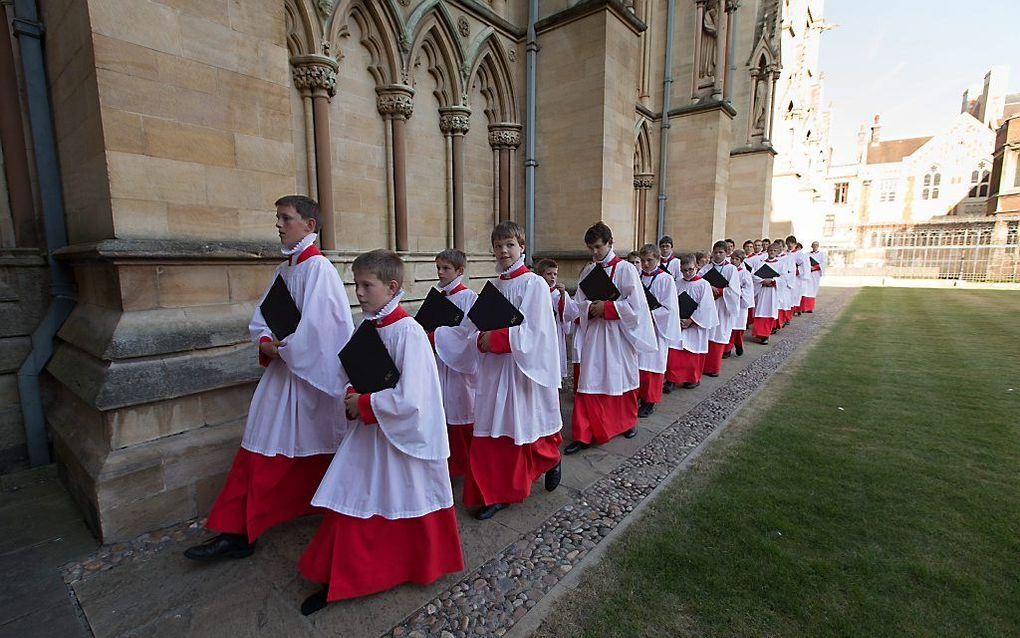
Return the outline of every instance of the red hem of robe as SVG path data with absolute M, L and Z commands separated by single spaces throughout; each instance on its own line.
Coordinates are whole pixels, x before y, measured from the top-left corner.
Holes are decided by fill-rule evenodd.
M 640 386 L 638 390 L 638 399 L 642 402 L 654 404 L 661 402 L 662 396 L 662 391 L 665 378 L 665 373 L 657 373 L 641 370 L 639 370 Z
M 618 396 L 581 393 L 575 394 L 572 418 L 572 440 L 587 443 L 604 444 L 616 436 L 634 427 L 637 422 L 638 388 Z
M 449 507 L 420 517 L 390 520 L 378 515 L 362 519 L 341 514 L 331 510 L 326 511 L 321 524 L 299 560 L 298 567 L 304 577 L 310 581 L 328 585 L 327 602 L 364 596 L 388 590 L 404 583 L 429 584 L 446 574 L 463 571 L 464 565 L 454 507 Z
M 718 374 L 721 372 L 722 360 L 722 356 L 724 352 L 726 344 L 716 343 L 710 340 L 708 346 L 708 353 L 706 354 L 703 372 L 711 374 Z
M 450 456 L 448 460 L 448 466 L 451 477 L 457 477 L 465 475 L 468 470 L 470 450 L 473 437 L 473 424 L 448 424 L 447 429 L 450 448 Z
M 681 350 L 670 349 L 668 355 L 667 380 L 675 384 L 690 383 L 699 383 L 701 378 L 704 367 L 705 353 L 696 354 L 685 349 Z
M 250 543 L 272 526 L 318 511 L 310 503 L 333 457 L 332 453 L 302 457 L 266 456 L 240 448 L 236 454 L 224 486 L 212 507 L 206 525 L 208 529 L 221 533 L 246 534 Z
M 530 495 L 532 483 L 560 462 L 560 447 L 563 436 L 558 432 L 524 445 L 517 446 L 511 437 L 474 437 L 471 446 L 471 452 L 463 489 L 463 504 L 472 507 L 502 503 L 521 503 Z
M 816 299 L 813 297 L 805 297 L 807 296 L 801 298 L 801 307 L 803 311 L 813 311 L 815 308 L 815 303 Z
M 772 335 L 772 330 L 775 326 L 777 320 L 770 317 L 755 317 L 752 326 L 752 336 L 759 338 L 767 338 Z

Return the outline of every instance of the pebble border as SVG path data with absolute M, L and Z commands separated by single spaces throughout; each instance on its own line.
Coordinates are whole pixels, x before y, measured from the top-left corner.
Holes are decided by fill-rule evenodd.
M 610 473 L 580 493 L 578 500 L 561 508 L 535 530 L 527 534 L 431 600 L 382 636 L 386 638 L 466 638 L 470 636 L 502 636 L 531 609 L 677 467 L 689 453 L 725 422 L 738 407 L 765 384 L 776 370 L 811 336 L 830 321 L 849 300 L 848 296 L 841 299 L 833 299 L 822 311 L 796 318 L 784 331 L 788 338 L 770 343 L 769 350 L 683 415 Z

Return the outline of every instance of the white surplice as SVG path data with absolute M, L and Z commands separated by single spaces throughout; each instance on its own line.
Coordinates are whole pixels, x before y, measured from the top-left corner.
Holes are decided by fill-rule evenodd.
M 267 456 L 281 455 L 293 458 L 335 452 L 348 425 L 344 415 L 342 397 L 344 389 L 338 380 L 340 367 L 338 354 L 353 332 L 353 322 L 347 295 L 337 271 L 329 260 L 311 247 L 316 235 L 311 234 L 289 252 L 289 259 L 277 267 L 259 301 L 249 326 L 250 339 L 257 344 L 264 338 L 274 339 L 259 307 L 278 275 L 282 277 L 301 314 L 301 319 L 295 332 L 283 340 L 278 357 L 271 360 L 261 378 L 251 401 L 241 445 L 246 450 Z M 313 256 L 300 259 L 305 250 L 315 251 Z
M 576 298 L 580 315 L 579 328 L 574 338 L 582 340 L 582 353 L 577 391 L 581 393 L 620 396 L 639 387 L 638 354 L 654 352 L 657 347 L 655 333 L 638 270 L 631 264 L 621 259 L 611 251 L 602 262 L 588 264 L 578 277 L 580 282 L 596 267 L 603 268 L 620 292 L 620 296 L 612 303 L 620 319 L 588 318 L 588 310 L 591 304 L 580 287 L 576 290 Z
M 378 423 L 369 425 L 359 418 L 353 421 L 312 500 L 313 505 L 327 508 L 342 514 L 363 519 L 378 515 L 390 520 L 419 517 L 454 505 L 447 461 L 449 454 L 447 428 L 435 358 L 427 337 L 421 326 L 398 307 L 394 312 L 403 316 L 390 324 L 388 316 L 376 321 L 379 336 L 401 374 L 395 388 L 372 393 L 369 400 Z M 350 384 L 341 366 L 340 381 L 346 387 Z
M 660 267 L 671 276 L 674 281 L 674 285 L 676 285 L 678 281 L 682 279 L 682 275 L 680 271 L 680 263 L 679 258 L 674 254 L 672 254 L 668 257 L 660 259 Z
M 678 348 L 681 338 L 678 297 L 675 281 L 669 273 L 658 270 L 651 274 L 641 273 L 641 283 L 655 298 L 662 306 L 651 311 L 657 346 L 655 351 L 640 353 L 638 359 L 638 370 L 655 373 L 665 373 L 667 365 L 669 348 Z
M 740 280 L 735 266 L 727 262 L 720 264 L 711 262 L 701 269 L 699 275 L 703 277 L 708 270 L 714 268 L 727 279 L 728 283 L 721 296 L 715 300 L 718 322 L 709 335 L 710 342 L 718 343 L 730 343 L 732 330 L 740 323 L 740 305 L 741 295 Z
M 755 291 L 755 317 L 766 317 L 776 319 L 780 308 L 780 302 L 781 290 L 779 286 L 783 285 L 780 277 L 769 281 L 776 281 L 776 286 L 765 286 L 761 284 L 766 280 L 752 274 Z M 767 260 L 763 262 L 778 273 L 781 272 L 782 264 L 778 258 Z
M 475 377 L 477 369 L 478 353 L 471 338 L 474 331 L 470 322 L 466 320 L 466 316 L 478 295 L 463 285 L 461 277 L 457 277 L 446 286 L 438 289 L 455 305 L 464 312 L 464 319 L 459 326 L 441 326 L 436 329 L 433 336 L 435 345 L 437 367 L 442 391 L 444 407 L 448 425 L 465 425 L 474 423 L 474 409 Z
M 542 437 L 558 433 L 563 426 L 559 407 L 560 367 L 557 340 L 559 334 L 550 307 L 548 284 L 542 277 L 527 271 L 522 259 L 491 283 L 524 315 L 524 322 L 508 329 L 511 354 L 480 353 L 476 383 L 474 437 L 511 437 L 518 446 L 532 443 Z
M 709 333 L 719 324 L 711 286 L 705 281 L 699 277 L 695 277 L 690 280 L 681 279 L 678 294 L 686 292 L 698 305 L 691 318 L 693 322 L 690 327 L 680 329 L 680 343 L 674 348 L 685 350 L 695 354 L 703 354 L 708 352 Z
M 740 308 L 740 315 L 746 322 L 747 310 L 754 307 L 755 303 L 755 294 L 753 281 L 753 277 L 748 267 L 746 261 L 737 269 L 740 280 L 741 293 Z M 743 329 L 747 324 L 738 322 L 741 324 L 733 329 Z
M 580 316 L 577 304 L 565 290 L 561 293 L 557 288 L 550 289 L 552 307 L 559 334 L 558 339 L 559 343 L 561 378 L 567 376 L 569 362 L 566 349 L 566 337 L 573 332 L 575 321 Z
M 809 255 L 809 265 L 810 259 L 814 259 L 820 265 L 818 270 L 812 269 L 810 283 L 803 295 L 812 298 L 816 297 L 820 286 L 820 280 L 825 274 L 827 267 L 827 259 L 825 254 L 821 251 L 812 251 Z

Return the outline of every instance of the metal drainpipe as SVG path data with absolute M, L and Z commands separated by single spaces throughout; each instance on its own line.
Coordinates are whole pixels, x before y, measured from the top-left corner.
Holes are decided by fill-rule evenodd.
M 536 250 L 535 213 L 535 169 L 538 165 L 536 158 L 536 72 L 538 45 L 535 27 L 538 17 L 538 0 L 530 0 L 527 34 L 526 57 L 526 132 L 525 186 L 527 262 L 529 266 L 533 264 L 533 256 Z
M 672 67 L 672 53 L 674 33 L 675 0 L 668 0 L 667 11 L 665 58 L 661 123 L 658 205 L 657 216 L 657 236 L 662 237 L 665 233 L 665 219 L 667 194 L 668 134 L 670 126 L 668 113 L 670 109 L 671 87 L 673 82 Z
M 38 377 L 52 355 L 54 337 L 75 305 L 76 291 L 68 268 L 53 257 L 54 251 L 67 245 L 67 238 L 59 167 L 47 86 L 42 42 L 43 26 L 39 19 L 35 0 L 14 0 L 13 34 L 18 38 L 36 169 L 45 230 L 46 252 L 51 277 L 49 309 L 31 336 L 31 350 L 18 371 L 18 385 L 30 463 L 33 467 L 50 463 L 50 456 Z

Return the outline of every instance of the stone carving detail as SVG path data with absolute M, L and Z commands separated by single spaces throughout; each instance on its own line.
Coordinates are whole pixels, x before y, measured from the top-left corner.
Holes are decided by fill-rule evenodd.
M 521 142 L 521 131 L 519 125 L 495 125 L 489 127 L 488 139 L 490 146 L 498 148 L 506 147 L 511 148 L 517 148 Z
M 718 42 L 719 8 L 718 0 L 710 0 L 704 4 L 704 10 L 701 33 L 699 79 L 714 79 L 716 72 L 716 58 Z
M 517 58 L 517 54 L 515 49 L 511 48 L 507 50 L 507 59 L 511 62 L 516 62 Z
M 335 4 L 335 0 L 318 0 L 316 3 L 316 7 L 320 14 L 324 18 L 328 18 L 332 14 Z
M 654 174 L 636 174 L 634 177 L 634 187 L 638 189 L 651 189 L 654 184 Z
M 379 93 L 377 97 L 377 109 L 380 114 L 392 116 L 402 116 L 406 119 L 410 118 L 413 112 L 413 94 L 402 91 L 390 91 Z
M 409 6 L 410 2 L 410 0 L 398 0 L 399 4 L 405 7 Z
M 466 17 L 460 16 L 457 21 L 458 31 L 461 37 L 466 38 L 470 35 L 470 25 Z
M 753 134 L 760 135 L 764 134 L 767 121 L 767 106 L 769 74 L 766 72 L 757 72 L 753 74 L 754 82 L 754 97 L 752 115 L 752 130 Z
M 314 92 L 318 90 L 324 90 L 330 98 L 336 94 L 336 77 L 337 69 L 335 62 L 326 58 L 320 60 L 293 61 L 292 74 L 295 87 L 303 92 Z
M 440 112 L 440 121 L 439 123 L 441 131 L 445 134 L 466 134 L 470 127 L 470 111 L 466 111 L 461 109 L 455 110 L 444 110 Z

